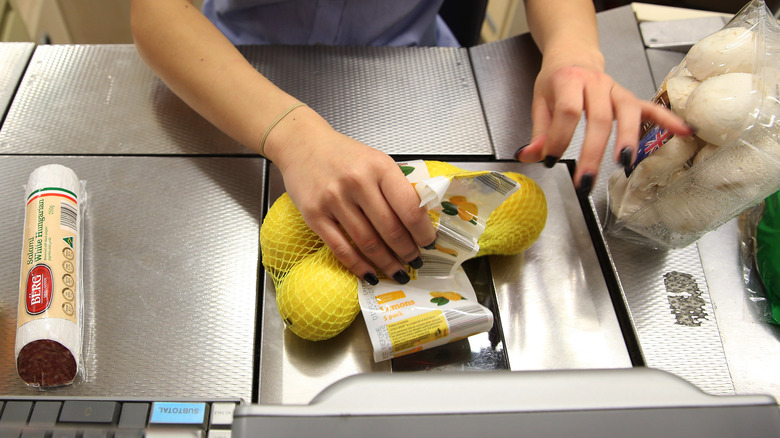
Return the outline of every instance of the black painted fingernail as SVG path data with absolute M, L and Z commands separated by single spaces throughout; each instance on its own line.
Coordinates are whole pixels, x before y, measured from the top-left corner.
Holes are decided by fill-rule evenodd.
M 435 247 L 436 242 L 435 240 L 430 244 L 428 245 L 423 247 L 424 249 L 429 250 L 433 250 L 437 247 Z
M 524 145 L 517 149 L 514 154 L 514 158 L 519 161 L 519 157 L 520 153 L 529 145 Z
M 627 146 L 622 149 L 620 153 L 619 159 L 619 163 L 623 168 L 627 167 L 631 165 L 632 153 L 632 152 L 631 148 Z
M 576 191 L 579 196 L 587 196 L 590 192 L 592 188 L 593 180 L 593 175 L 590 173 L 584 173 L 581 178 L 579 186 Z
M 551 155 L 547 155 L 544 159 L 544 164 L 547 168 L 551 168 L 558 162 L 559 158 Z
M 369 273 L 364 274 L 363 279 L 367 282 L 372 285 L 377 285 L 379 281 L 378 277 L 373 273 L 371 272 L 367 272 Z
M 393 277 L 398 283 L 405 284 L 409 282 L 410 278 L 406 271 L 402 270 L 400 270 L 394 274 Z
M 421 258 L 419 257 L 416 258 L 410 262 L 409 261 L 409 266 L 415 269 L 419 269 L 423 266 L 423 262 Z

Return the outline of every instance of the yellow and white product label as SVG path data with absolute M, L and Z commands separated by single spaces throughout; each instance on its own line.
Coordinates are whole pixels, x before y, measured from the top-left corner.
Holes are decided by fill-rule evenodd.
M 437 218 L 437 235 L 433 249 L 421 249 L 421 258 L 424 266 L 417 272 L 417 276 L 448 277 L 454 275 L 454 270 L 465 261 L 475 256 L 479 250 L 478 240 L 484 231 L 488 216 L 505 200 L 518 189 L 517 183 L 499 172 L 481 171 L 477 172 L 465 172 L 441 178 L 450 179 L 445 191 L 441 190 L 441 180 L 435 178 L 418 182 L 415 187 L 422 196 L 429 197 L 430 193 L 436 192 L 436 201 L 427 203 L 431 217 Z
M 362 280 L 359 286 L 359 301 L 374 350 L 374 359 L 378 362 L 443 344 L 489 330 L 493 324 L 493 314 L 479 303 L 473 288 L 461 266 L 464 261 L 475 256 L 479 250 L 478 240 L 484 231 L 488 215 L 518 189 L 517 183 L 501 173 L 489 171 L 465 171 L 445 176 L 431 178 L 424 160 L 398 163 L 403 172 L 414 185 L 436 226 L 437 236 L 432 249 L 421 249 L 422 268 L 410 273 L 412 280 L 404 286 L 384 278 L 375 287 Z
M 406 162 L 399 162 L 397 163 L 409 182 L 415 184 L 419 182 L 430 178 L 430 174 L 424 160 L 413 160 Z
M 464 271 L 460 267 L 452 278 L 418 278 L 405 285 L 401 285 L 389 280 L 382 280 L 376 287 L 362 281 L 359 288 L 359 299 L 374 350 L 374 360 L 378 362 L 395 357 L 433 347 L 489 330 L 493 325 L 493 315 L 488 309 L 478 303 L 476 294 Z
M 81 327 L 82 313 L 80 282 L 80 237 L 79 233 L 80 219 L 79 205 L 81 190 L 80 183 L 72 170 L 60 165 L 48 165 L 36 169 L 30 176 L 26 192 L 26 208 L 23 241 L 15 354 L 17 359 L 22 348 L 31 342 L 44 339 L 58 342 L 70 351 L 77 361 L 81 350 Z

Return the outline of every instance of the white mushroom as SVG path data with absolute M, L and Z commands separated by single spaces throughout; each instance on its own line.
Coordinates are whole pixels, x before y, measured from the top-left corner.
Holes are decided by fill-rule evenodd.
M 698 189 L 686 179 L 690 171 L 685 171 L 674 175 L 674 180 L 671 184 L 682 179 L 682 183 L 673 190 L 665 194 L 656 205 L 659 218 L 666 228 L 672 231 L 685 234 L 706 231 L 710 226 L 712 220 L 722 216 L 721 198 L 711 191 Z
M 703 187 L 713 189 L 741 200 L 741 202 L 749 202 L 761 193 L 775 185 L 779 175 L 778 164 L 771 159 L 762 151 L 751 145 L 739 144 L 725 148 L 718 156 L 712 158 L 713 162 L 703 166 L 695 175 L 696 184 Z
M 694 77 L 687 69 L 685 66 L 685 60 L 679 64 L 671 69 L 662 82 L 664 83 L 668 82 L 671 78 L 678 77 Z
M 674 136 L 646 158 L 640 162 L 631 174 L 628 183 L 628 191 L 642 191 L 650 194 L 649 190 L 668 185 L 671 176 L 687 167 L 687 162 L 699 151 L 699 146 L 694 137 Z
M 659 222 L 655 213 L 655 207 L 650 203 L 646 202 L 655 195 L 654 189 L 651 193 L 637 191 L 631 192 L 627 191 L 628 180 L 622 170 L 617 170 L 610 176 L 608 184 L 608 203 L 611 211 L 620 221 L 630 221 L 629 225 L 649 226 Z M 644 207 L 644 212 L 634 215 Z
M 696 135 L 706 142 L 721 146 L 725 145 L 735 140 L 745 128 L 748 122 L 748 118 L 760 104 L 761 94 L 755 89 L 754 76 L 749 73 L 728 73 L 705 80 L 691 92 L 686 104 L 686 121 L 696 129 Z
M 686 118 L 685 113 L 686 103 L 690 94 L 701 82 L 690 76 L 676 76 L 666 80 L 666 89 L 671 109 L 675 114 L 684 119 Z
M 755 56 L 755 34 L 749 29 L 738 27 L 731 27 L 722 29 L 702 39 L 692 46 L 686 57 L 686 67 L 698 80 L 702 81 L 708 78 L 722 74 L 738 72 L 753 73 Z
M 712 144 L 708 143 L 702 148 L 698 152 L 694 158 L 693 162 L 691 167 L 695 167 L 700 163 L 705 161 L 713 154 L 718 150 L 719 146 Z
M 671 176 L 669 186 L 680 178 L 680 184 L 675 186 L 671 192 L 658 193 L 661 197 L 656 206 L 658 217 L 669 230 L 685 234 L 706 232 L 721 224 L 737 211 L 760 200 L 763 193 L 770 192 L 780 185 L 780 171 L 777 162 L 765 152 L 779 147 L 773 138 L 763 137 L 760 144 L 747 144 L 743 142 L 728 146 L 717 146 L 709 144 L 702 148 L 694 158 L 692 167 L 684 172 Z

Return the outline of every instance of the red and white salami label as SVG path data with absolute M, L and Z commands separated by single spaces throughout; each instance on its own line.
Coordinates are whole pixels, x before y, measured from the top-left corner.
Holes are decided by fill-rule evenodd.
M 52 290 L 52 276 L 50 268 L 42 264 L 34 266 L 29 273 L 26 286 L 26 312 L 32 315 L 37 315 L 47 310 L 51 304 L 52 298 L 51 294 Z

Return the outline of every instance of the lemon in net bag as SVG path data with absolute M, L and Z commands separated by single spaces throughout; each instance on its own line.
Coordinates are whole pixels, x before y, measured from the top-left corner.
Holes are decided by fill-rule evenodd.
M 360 311 L 357 293 L 359 279 L 340 263 L 318 236 L 305 223 L 300 213 L 285 192 L 270 208 L 262 224 L 260 240 L 263 265 L 273 280 L 277 295 L 277 304 L 282 318 L 289 329 L 302 338 L 314 341 L 329 339 L 337 335 L 349 326 Z M 519 190 L 510 196 L 488 216 L 485 229 L 479 239 L 480 250 L 477 256 L 488 255 L 511 255 L 523 252 L 537 240 L 546 223 L 547 207 L 545 195 L 536 182 L 522 174 L 505 171 L 506 176 L 519 183 Z M 424 161 L 430 177 L 453 175 L 467 171 L 449 163 L 438 161 Z M 438 222 L 438 213 L 431 210 L 429 214 L 435 227 Z
M 323 246 L 316 252 L 306 257 L 294 266 L 277 287 L 277 306 L 284 322 L 291 331 L 302 338 L 315 341 L 328 339 L 338 334 L 351 324 L 360 311 L 358 296 L 358 278 L 347 269 L 332 253 L 328 247 Z
M 298 263 L 306 257 L 324 246 L 324 243 L 317 234 L 308 227 L 299 211 L 287 193 L 283 193 L 273 204 L 267 213 L 260 231 L 260 242 L 262 250 L 263 264 L 266 270 L 271 276 L 275 283 L 280 280 Z
M 477 257 L 491 254 L 502 255 L 512 255 L 521 253 L 530 247 L 537 239 L 541 233 L 546 222 L 547 212 L 546 198 L 540 186 L 529 177 L 515 172 L 505 172 L 504 174 L 519 184 L 519 189 L 507 199 L 488 216 L 485 229 L 478 241 L 480 247 Z

